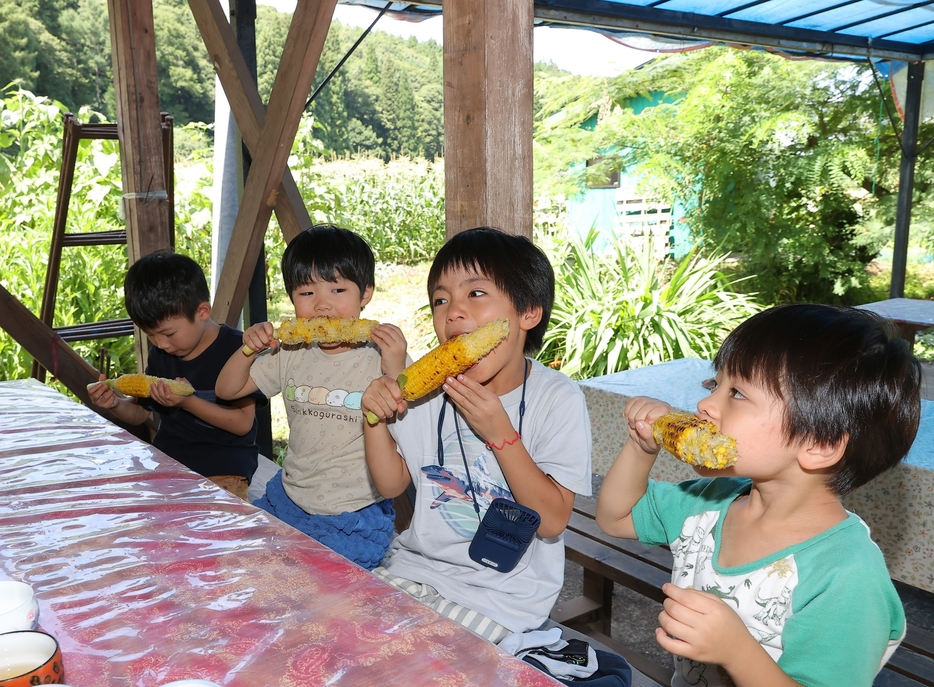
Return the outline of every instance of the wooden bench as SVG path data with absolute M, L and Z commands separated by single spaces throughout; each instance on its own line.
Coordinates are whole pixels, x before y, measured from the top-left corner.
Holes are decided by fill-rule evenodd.
M 596 500 L 578 496 L 565 537 L 566 557 L 583 568 L 583 596 L 556 605 L 551 615 L 552 620 L 584 633 L 624 656 L 632 666 L 660 685 L 670 685 L 671 669 L 636 651 L 611 637 L 612 602 L 614 584 L 620 584 L 658 603 L 660 611 L 665 596 L 661 590 L 662 585 L 671 579 L 672 555 L 666 547 L 647 547 L 636 541 L 614 538 L 602 532 L 595 520 Z M 874 687 L 934 687 L 934 633 L 909 624 L 905 640 L 875 680 Z

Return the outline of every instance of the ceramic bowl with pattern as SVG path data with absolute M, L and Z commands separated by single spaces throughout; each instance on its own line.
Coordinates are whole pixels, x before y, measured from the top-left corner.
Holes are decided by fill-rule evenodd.
M 65 675 L 61 649 L 56 639 L 44 632 L 32 630 L 22 630 L 0 634 L 0 687 L 28 687 L 41 684 L 63 684 Z

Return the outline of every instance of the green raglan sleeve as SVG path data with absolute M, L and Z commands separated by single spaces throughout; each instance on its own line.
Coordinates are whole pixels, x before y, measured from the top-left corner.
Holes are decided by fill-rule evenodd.
M 800 582 L 794 592 L 791 617 L 787 621 L 782 636 L 783 652 L 778 663 L 785 673 L 806 687 L 871 687 L 876 675 L 905 635 L 905 618 L 902 604 L 892 584 L 881 553 L 868 536 L 868 527 L 852 514 L 856 521 L 842 541 L 835 543 L 835 550 L 818 547 L 795 554 L 799 569 Z
M 637 502 L 632 511 L 634 528 L 641 543 L 648 545 L 670 545 L 680 534 L 686 519 L 690 516 L 701 512 L 723 508 L 749 487 L 750 481 L 744 478 L 708 478 L 675 483 L 650 481 L 646 494 Z

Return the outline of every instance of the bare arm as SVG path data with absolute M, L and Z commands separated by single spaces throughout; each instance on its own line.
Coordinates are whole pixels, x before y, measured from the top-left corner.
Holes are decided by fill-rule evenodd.
M 238 399 L 229 405 L 220 405 L 196 396 L 177 396 L 171 392 L 167 384 L 162 382 L 154 385 L 150 391 L 153 400 L 169 408 L 180 408 L 187 411 L 199 419 L 213 426 L 241 437 L 253 429 L 253 421 L 256 416 L 256 400 L 248 397 Z
M 501 450 L 493 447 L 493 452 L 497 459 L 511 491 L 517 502 L 534 510 L 540 515 L 541 521 L 537 533 L 543 538 L 550 538 L 560 535 L 566 528 L 572 512 L 575 498 L 574 492 L 561 485 L 550 476 L 543 472 L 534 461 L 523 444 L 519 441 L 512 445 L 506 445 Z
M 393 498 L 403 493 L 411 481 L 411 476 L 404 460 L 400 454 L 386 424 L 386 419 L 405 409 L 405 402 L 402 398 L 398 385 L 392 377 L 383 376 L 370 383 L 361 400 L 361 410 L 365 417 L 369 412 L 381 419 L 374 426 L 364 419 L 364 433 L 365 457 L 368 469 L 378 492 L 385 498 Z
M 95 406 L 112 411 L 119 419 L 128 424 L 137 425 L 144 423 L 150 415 L 150 411 L 138 404 L 135 398 L 120 398 L 113 389 L 102 382 L 107 378 L 101 374 L 100 382 L 89 387 L 88 391 L 90 399 Z
M 537 532 L 543 539 L 560 535 L 566 528 L 572 511 L 575 497 L 575 493 L 561 485 L 539 468 L 523 443 L 498 397 L 480 384 L 461 375 L 455 379 L 449 378 L 443 386 L 449 397 L 474 430 L 487 441 L 517 502 L 536 511 L 542 519 Z
M 629 437 L 607 474 L 601 487 L 596 512 L 596 521 L 605 532 L 613 536 L 632 539 L 636 538 L 632 517 L 632 509 L 647 490 L 649 473 L 660 450 L 652 435 L 652 422 L 670 410 L 670 406 L 654 399 L 643 397 L 634 397 L 626 404 L 625 415 L 629 428 Z
M 242 398 L 256 392 L 258 388 L 250 375 L 250 369 L 255 358 L 256 353 L 270 347 L 276 347 L 279 342 L 273 336 L 273 325 L 267 321 L 252 326 L 243 333 L 243 344 L 254 352 L 247 356 L 242 349 L 234 352 L 220 372 L 216 381 L 215 392 L 218 397 L 226 400 Z
M 219 405 L 193 396 L 188 398 L 198 401 L 197 407 L 185 408 L 189 412 L 206 422 L 214 426 L 239 436 L 243 436 L 249 433 L 252 429 L 255 417 L 255 399 L 247 397 L 235 400 L 231 405 Z

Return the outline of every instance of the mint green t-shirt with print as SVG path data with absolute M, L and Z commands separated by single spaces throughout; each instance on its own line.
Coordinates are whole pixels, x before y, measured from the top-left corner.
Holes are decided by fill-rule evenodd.
M 747 565 L 725 568 L 718 565 L 723 518 L 734 499 L 749 492 L 751 481 L 744 478 L 697 479 L 677 484 L 650 481 L 648 491 L 633 509 L 633 524 L 640 541 L 649 545 L 669 545 L 674 556 L 672 582 L 682 588 L 691 588 L 717 595 L 741 616 L 748 629 L 786 674 L 806 687 L 871 687 L 875 676 L 897 647 L 906 632 L 903 606 L 891 581 L 881 551 L 870 538 L 868 526 L 855 514 L 815 537 Z M 733 683 L 723 668 L 676 657 L 672 686 L 730 687 Z

